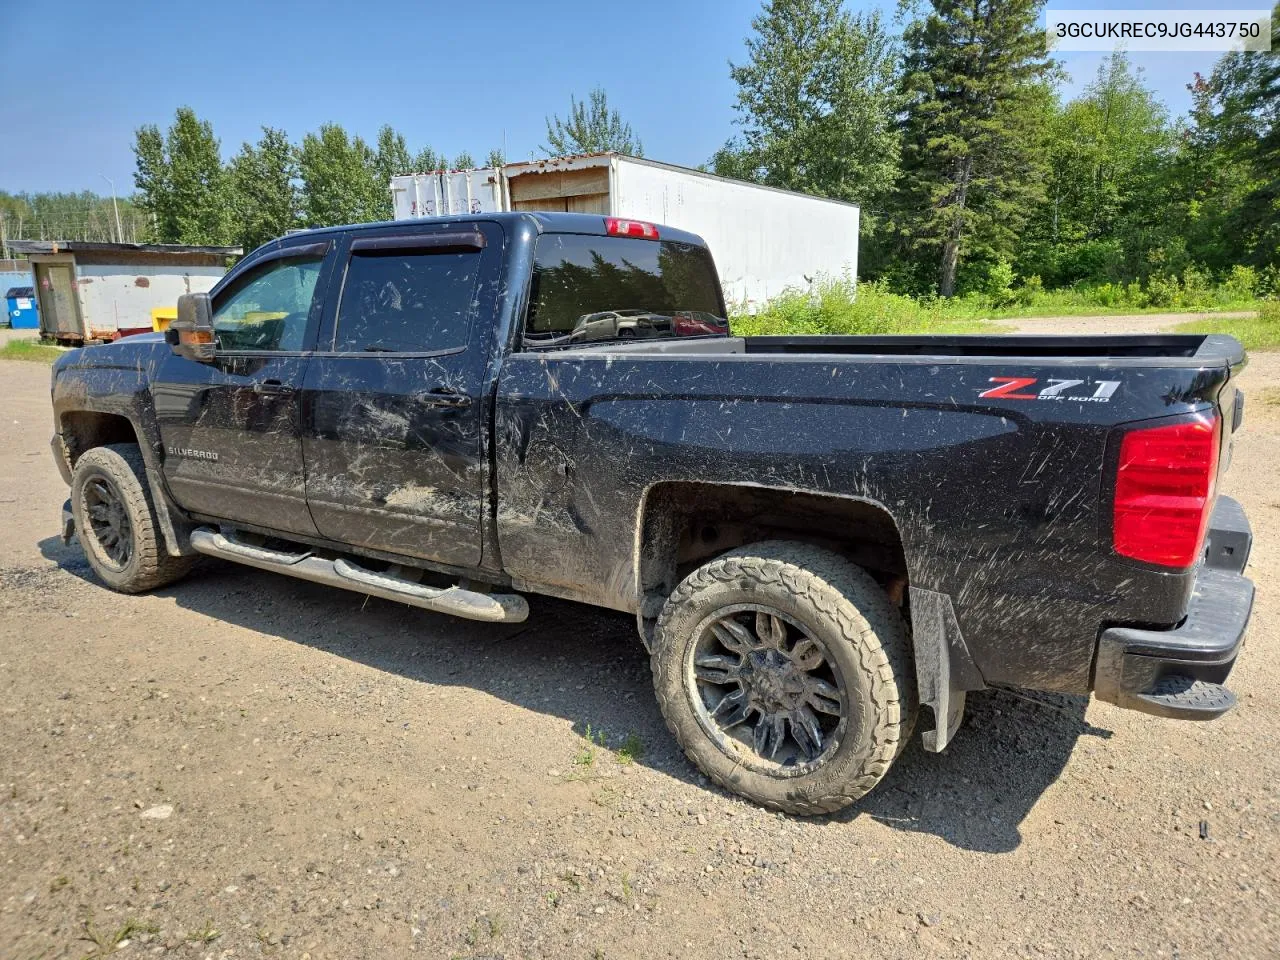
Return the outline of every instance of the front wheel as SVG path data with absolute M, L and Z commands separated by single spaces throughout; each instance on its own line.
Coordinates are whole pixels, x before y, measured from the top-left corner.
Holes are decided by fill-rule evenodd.
M 90 565 L 97 576 L 111 588 L 124 593 L 139 593 L 168 584 L 184 576 L 193 566 L 196 558 L 169 556 L 162 541 L 140 450 L 133 444 L 117 444 L 90 449 L 80 456 L 72 473 L 71 502 L 77 533 Z
M 657 695 L 666 722 L 692 762 L 720 785 L 771 808 L 802 815 L 831 813 L 854 802 L 881 781 L 909 735 L 918 708 L 909 641 L 903 618 L 870 574 L 836 554 L 804 543 L 768 541 L 736 549 L 696 569 L 675 590 L 660 613 L 651 659 Z

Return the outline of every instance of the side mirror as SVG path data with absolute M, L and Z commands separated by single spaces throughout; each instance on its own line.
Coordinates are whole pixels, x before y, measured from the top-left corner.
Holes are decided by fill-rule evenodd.
M 166 340 L 176 355 L 198 362 L 211 362 L 215 356 L 215 345 L 213 329 L 211 302 L 208 293 L 184 294 L 178 298 L 177 316 L 166 332 Z

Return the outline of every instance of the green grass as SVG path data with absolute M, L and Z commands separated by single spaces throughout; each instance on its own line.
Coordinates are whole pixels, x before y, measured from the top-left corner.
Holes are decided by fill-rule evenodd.
M 1255 300 L 1235 301 L 1218 304 L 1194 304 L 1158 307 L 1151 306 L 1101 305 L 1082 298 L 1056 295 L 1067 291 L 1054 291 L 1054 295 L 1046 295 L 1033 301 L 1031 305 L 990 310 L 991 318 L 998 320 L 1036 318 L 1058 318 L 1100 316 L 1118 316 L 1162 314 L 1236 312 L 1258 310 L 1259 302 Z
M 776 334 L 902 334 L 924 332 L 962 333 L 1000 331 L 976 302 L 965 300 L 919 300 L 889 292 L 882 284 L 869 282 L 858 284 L 856 288 L 842 280 L 820 280 L 811 292 L 788 291 L 775 298 L 761 311 L 753 315 L 742 314 L 731 318 L 731 329 L 734 334 L 745 336 Z
M 205 924 L 201 929 L 189 931 L 186 935 L 187 942 L 201 944 L 206 944 L 211 943 L 221 937 L 222 933 L 214 927 L 212 919 L 207 919 Z
M 631 732 L 624 741 L 615 751 L 615 756 L 618 762 L 625 765 L 630 764 L 641 758 L 645 752 L 645 746 L 642 740 L 636 733 Z
M 0 359 L 17 360 L 47 363 L 51 364 L 65 351 L 58 347 L 40 343 L 34 339 L 22 339 L 20 340 L 11 340 L 0 349 Z
M 113 953 L 122 942 L 142 933 L 156 933 L 160 929 L 153 924 L 138 921 L 132 918 L 127 919 L 122 926 L 115 928 L 99 928 L 94 924 L 92 916 L 87 916 L 82 923 L 84 933 L 79 939 L 91 943 L 94 948 L 85 959 L 104 958 Z
M 754 315 L 740 313 L 730 320 L 734 335 L 871 334 L 947 334 L 1008 332 L 998 321 L 1029 317 L 1099 316 L 1148 313 L 1250 310 L 1259 308 L 1259 301 L 1230 287 L 1171 287 L 1170 291 L 1156 291 L 1159 302 L 1152 302 L 1151 294 L 1137 286 L 1104 285 L 1047 291 L 1033 285 L 1001 290 L 997 295 L 973 294 L 952 298 L 915 298 L 890 292 L 883 283 L 865 282 L 854 286 L 845 280 L 820 279 L 811 292 L 787 290 Z
M 1207 318 L 1179 324 L 1173 329 L 1178 332 L 1225 334 L 1233 336 L 1241 342 L 1247 350 L 1259 351 L 1280 349 L 1280 301 L 1270 301 L 1260 304 L 1257 317 L 1233 318 Z

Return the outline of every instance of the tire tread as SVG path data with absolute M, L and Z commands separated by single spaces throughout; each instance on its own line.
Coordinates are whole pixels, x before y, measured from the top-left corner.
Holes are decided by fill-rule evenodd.
M 804 816 L 834 813 L 861 798 L 881 781 L 909 738 L 917 706 L 910 647 L 905 623 L 882 589 L 866 571 L 827 549 L 800 542 L 764 541 L 734 549 L 694 570 L 676 587 L 658 618 L 651 660 L 661 713 L 684 753 L 697 765 L 697 758 L 672 715 L 684 705 L 670 702 L 680 685 L 664 683 L 668 671 L 682 669 L 679 657 L 669 655 L 678 639 L 664 635 L 672 612 L 701 592 L 719 586 L 759 588 L 780 584 L 825 616 L 851 648 L 871 694 L 875 725 L 868 735 L 873 748 L 856 775 L 829 794 L 780 802 L 758 797 L 751 798 L 769 808 Z M 708 776 L 727 790 L 740 793 L 742 789 L 707 769 Z
M 165 548 L 157 520 L 141 451 L 136 444 L 112 444 L 89 449 L 77 460 L 76 469 L 95 467 L 110 476 L 130 508 L 134 540 L 135 574 L 126 581 L 112 582 L 94 567 L 99 576 L 113 589 L 126 593 L 141 593 L 167 585 L 186 575 L 194 566 L 198 557 L 171 557 Z M 94 560 L 92 548 L 82 543 L 92 566 Z M 73 501 L 78 512 L 77 493 L 73 476 Z M 78 530 L 81 518 L 77 516 Z

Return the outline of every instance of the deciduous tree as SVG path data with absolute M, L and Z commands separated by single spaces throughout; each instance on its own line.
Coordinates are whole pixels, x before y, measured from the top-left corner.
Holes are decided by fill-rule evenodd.
M 317 133 L 305 135 L 298 153 L 298 164 L 303 187 L 302 218 L 306 226 L 313 227 L 382 220 L 385 209 L 384 197 L 389 191 L 389 183 L 381 182 L 377 169 L 375 152 L 359 136 L 349 136 L 340 125 L 324 124 Z
M 199 120 L 191 108 L 182 106 L 176 111 L 175 120 L 163 138 L 156 126 L 145 126 L 136 131 L 135 146 L 136 171 L 135 182 L 143 208 L 153 217 L 154 238 L 163 242 L 193 244 L 224 244 L 231 234 L 227 179 L 220 155 L 220 146 L 209 122 Z
M 900 135 L 895 122 L 901 103 L 896 74 L 898 48 L 878 13 L 852 14 L 843 9 L 841 0 L 770 0 L 752 23 L 754 34 L 747 39 L 748 61 L 731 67 L 731 75 L 738 85 L 737 106 L 742 137 L 729 142 L 711 160 L 716 173 L 838 199 L 857 201 L 873 207 L 890 193 L 898 172 Z
M 300 201 L 297 179 L 299 175 L 295 150 L 283 130 L 263 126 L 262 136 L 256 145 L 245 143 L 231 162 L 229 169 L 233 231 L 236 240 L 247 252 L 297 226 L 300 218 Z
M 1052 114 L 1049 127 L 1049 174 L 1045 203 L 1033 210 L 1018 261 L 1024 272 L 1038 274 L 1053 285 L 1091 279 L 1115 281 L 1136 275 L 1149 248 L 1161 245 L 1171 202 L 1169 168 L 1178 143 L 1166 110 L 1123 53 L 1116 53 L 1101 64 L 1096 78 L 1080 95 Z

